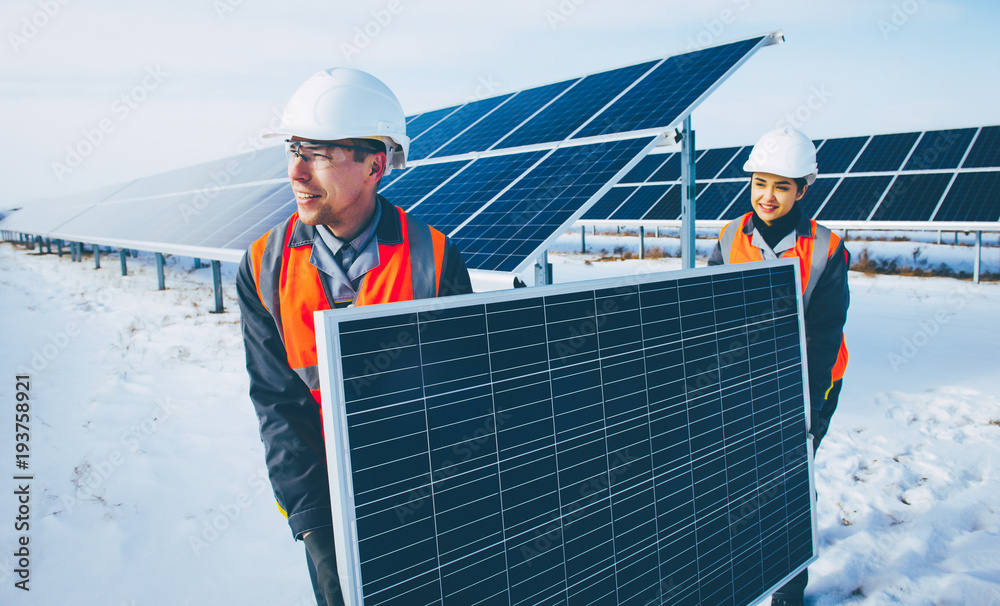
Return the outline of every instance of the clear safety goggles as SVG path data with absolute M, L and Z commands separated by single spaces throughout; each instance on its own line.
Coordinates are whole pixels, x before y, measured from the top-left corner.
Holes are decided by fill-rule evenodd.
M 306 141 L 294 141 L 289 139 L 285 141 L 286 145 L 286 154 L 290 165 L 297 158 L 306 164 L 318 169 L 340 164 L 347 160 L 346 150 L 354 150 L 369 153 L 377 153 L 382 150 L 366 147 L 335 143 L 321 143 Z

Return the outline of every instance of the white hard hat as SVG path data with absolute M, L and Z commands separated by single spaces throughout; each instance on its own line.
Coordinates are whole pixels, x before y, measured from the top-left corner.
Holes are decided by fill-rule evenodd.
M 320 71 L 308 79 L 295 91 L 285 108 L 278 128 L 273 132 L 265 133 L 263 137 L 296 136 L 309 140 L 326 141 L 353 138 L 379 138 L 385 143 L 387 152 L 387 174 L 390 167 L 404 168 L 410 139 L 406 136 L 404 113 L 398 99 L 382 81 L 363 71 L 351 68 L 339 67 Z
M 750 173 L 757 172 L 769 173 L 790 178 L 805 178 L 809 186 L 815 181 L 818 171 L 815 146 L 811 140 L 799 130 L 791 127 L 784 127 L 764 133 L 755 144 L 747 161 L 743 166 L 743 170 Z

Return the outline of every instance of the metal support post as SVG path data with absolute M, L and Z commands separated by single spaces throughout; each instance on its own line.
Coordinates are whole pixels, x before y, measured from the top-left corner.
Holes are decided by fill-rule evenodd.
M 119 254 L 120 259 L 121 275 L 126 277 L 127 273 L 126 254 L 126 249 L 120 249 Z
M 982 237 L 982 231 L 976 231 L 974 269 L 974 283 L 979 284 L 980 282 L 981 259 Z
M 940 245 L 942 244 L 942 230 L 938 230 L 938 233 L 937 244 Z
M 94 259 L 95 269 L 100 269 L 100 248 L 97 244 L 93 246 L 94 255 Z
M 553 283 L 552 282 L 552 267 L 547 258 L 547 250 L 541 252 L 541 254 L 537 260 L 534 268 L 535 270 L 535 285 L 539 286 Z
M 194 258 L 194 269 L 199 269 L 202 267 L 200 258 Z
M 682 269 L 690 269 L 695 267 L 696 237 L 695 225 L 696 217 L 695 199 L 696 195 L 695 154 L 695 133 L 692 128 L 690 114 L 684 120 L 681 156 L 682 180 L 682 223 L 680 235 L 681 245 Z
M 644 226 L 639 226 L 639 258 L 644 260 L 645 256 L 645 250 L 644 237 L 645 235 Z
M 63 254 L 63 242 L 60 238 L 56 240 L 57 247 L 58 257 L 62 258 Z
M 215 308 L 214 313 L 223 313 L 224 309 L 223 304 L 223 296 L 221 276 L 221 262 L 216 260 L 212 260 L 211 265 L 212 269 L 215 299 Z
M 70 243 L 71 251 L 71 262 L 77 262 L 79 252 L 77 247 L 78 243 L 74 242 Z
M 587 252 L 586 243 L 586 227 L 581 225 L 581 254 L 585 254 Z
M 164 265 L 165 261 L 164 257 L 162 253 L 155 253 L 156 259 L 156 263 L 158 283 L 158 290 L 165 290 Z

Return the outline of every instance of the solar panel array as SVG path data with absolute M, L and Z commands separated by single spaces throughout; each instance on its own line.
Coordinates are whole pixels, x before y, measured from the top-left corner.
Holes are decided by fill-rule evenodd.
M 541 250 L 655 146 L 662 133 L 674 127 L 760 47 L 780 41 L 780 33 L 761 36 L 439 109 L 406 118 L 410 144 L 407 170 L 391 172 L 380 189 L 393 202 L 452 236 L 466 253 L 466 264 L 472 269 L 507 272 L 524 270 Z M 253 241 L 296 209 L 286 175 L 286 162 L 280 149 L 267 149 L 142 179 L 56 204 L 4 220 L 0 227 L 49 237 L 236 261 Z
M 327 443 L 340 577 L 349 604 L 531 604 L 750 604 L 762 598 L 806 565 L 815 553 L 810 457 L 807 441 L 797 279 L 794 261 L 769 262 L 397 304 L 322 314 L 318 328 Z
M 832 226 L 859 227 L 872 222 L 893 223 L 925 223 L 930 228 L 946 223 L 976 225 L 1000 222 L 1000 126 L 850 137 L 816 141 L 820 176 L 800 202 L 804 214 Z M 675 201 L 680 187 L 680 152 L 648 155 L 601 200 L 594 204 L 584 216 L 582 221 L 680 221 L 680 205 Z M 750 210 L 747 175 L 741 170 L 753 146 L 699 150 L 696 159 L 696 212 L 698 221 L 729 221 Z

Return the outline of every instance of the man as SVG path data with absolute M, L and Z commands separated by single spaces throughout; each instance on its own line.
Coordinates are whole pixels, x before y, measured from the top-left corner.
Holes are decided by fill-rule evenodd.
M 801 272 L 810 399 L 810 431 L 815 452 L 826 433 L 837 405 L 848 358 L 843 332 L 849 301 L 848 279 L 849 255 L 840 237 L 801 214 L 799 203 L 817 176 L 816 150 L 811 140 L 798 130 L 788 127 L 765 133 L 755 145 L 743 169 L 751 174 L 751 212 L 723 227 L 708 265 L 748 262 L 779 258 L 799 258 Z M 806 570 L 772 595 L 772 606 L 802 606 L 808 578 Z
M 402 108 L 387 85 L 363 71 L 339 67 L 317 73 L 296 90 L 284 111 L 278 131 L 265 136 L 285 136 L 288 153 L 288 171 L 298 210 L 250 246 L 241 263 L 237 281 L 251 398 L 258 418 L 272 489 L 295 538 L 304 540 L 310 573 L 319 606 L 342 603 L 333 542 L 332 513 L 322 428 L 313 311 L 472 292 L 470 278 L 459 251 L 445 235 L 403 212 L 376 193 L 381 178 L 393 168 L 403 168 L 409 143 Z

